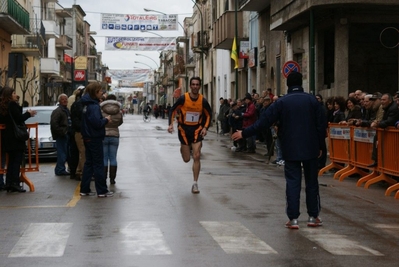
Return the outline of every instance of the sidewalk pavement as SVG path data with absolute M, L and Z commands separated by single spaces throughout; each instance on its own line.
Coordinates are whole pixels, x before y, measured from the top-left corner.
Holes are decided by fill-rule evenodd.
M 268 161 L 269 157 L 264 156 L 267 152 L 266 144 L 263 142 L 256 141 L 256 154 L 258 154 L 264 157 L 265 161 Z M 233 146 L 233 142 L 231 139 L 230 134 L 218 134 L 216 130 L 216 123 L 213 123 L 211 127 L 209 127 L 208 131 L 216 134 L 221 138 L 225 139 L 227 141 L 232 141 L 228 144 L 230 144 L 229 149 Z M 271 157 L 270 162 L 271 162 L 276 159 L 276 153 L 273 154 L 275 155 Z M 220 128 L 219 131 L 220 133 Z

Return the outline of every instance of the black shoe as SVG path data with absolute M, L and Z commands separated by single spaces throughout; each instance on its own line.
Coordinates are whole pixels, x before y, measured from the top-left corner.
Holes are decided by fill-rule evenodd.
M 69 172 L 65 171 L 66 172 L 57 173 L 59 174 L 56 173 L 57 176 L 67 176 L 71 175 Z
M 7 192 L 15 192 L 24 193 L 27 191 L 21 187 L 17 185 L 12 185 L 7 188 Z
M 376 167 L 377 166 L 377 162 L 376 161 L 371 164 L 366 167 L 370 167 L 368 168 Z
M 237 152 L 241 152 L 244 151 L 240 148 L 238 148 L 234 151 Z

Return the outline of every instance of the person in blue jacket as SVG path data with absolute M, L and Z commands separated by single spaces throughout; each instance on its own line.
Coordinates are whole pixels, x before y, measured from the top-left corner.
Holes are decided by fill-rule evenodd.
M 281 149 L 285 160 L 286 198 L 287 203 L 286 208 L 286 212 L 289 219 L 285 226 L 291 229 L 299 229 L 298 218 L 300 214 L 300 197 L 302 174 L 302 168 L 303 166 L 306 188 L 306 201 L 308 216 L 307 226 L 313 227 L 322 225 L 322 221 L 319 216 L 321 208 L 320 203 L 318 179 L 318 159 L 321 155 L 321 150 L 322 146 L 325 141 L 325 134 L 327 125 L 325 115 L 321 107 L 316 98 L 312 95 L 304 92 L 302 85 L 302 74 L 298 72 L 291 72 L 287 78 L 288 94 L 284 96 L 270 106 L 253 125 L 247 128 L 242 131 L 238 131 L 232 135 L 233 141 L 255 135 L 258 129 L 262 129 L 269 128 L 274 122 L 279 121 L 279 127 L 278 136 L 281 141 Z
M 103 94 L 101 83 L 90 83 L 86 88 L 86 94 L 81 99 L 83 107 L 81 127 L 81 132 L 85 148 L 85 153 L 86 159 L 82 175 L 80 193 L 81 196 L 89 196 L 94 194 L 90 189 L 90 183 L 93 176 L 94 178 L 95 186 L 98 197 L 112 197 L 114 192 L 108 191 L 104 172 L 103 151 L 103 140 L 105 136 L 105 126 L 111 119 L 110 115 L 103 117 L 99 103 L 99 100 Z

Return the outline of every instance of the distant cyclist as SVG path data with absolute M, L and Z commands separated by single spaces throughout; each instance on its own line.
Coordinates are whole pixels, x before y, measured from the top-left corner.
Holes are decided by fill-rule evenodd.
M 143 112 L 146 119 L 150 114 L 152 110 L 151 106 L 149 102 L 147 102 L 146 107 L 145 105 Z
M 206 136 L 208 128 L 210 124 L 212 111 L 208 102 L 199 92 L 201 84 L 201 79 L 198 77 L 192 77 L 190 80 L 190 86 L 191 92 L 188 92 L 181 96 L 171 108 L 169 114 L 169 125 L 168 132 L 173 133 L 173 122 L 175 113 L 180 109 L 180 114 L 178 118 L 178 136 L 181 143 L 181 147 L 180 149 L 183 160 L 186 163 L 190 161 L 190 150 L 192 150 L 193 160 L 193 171 L 194 183 L 192 187 L 192 193 L 197 195 L 199 191 L 197 182 L 199 177 L 200 167 L 200 159 L 202 143 L 203 138 Z

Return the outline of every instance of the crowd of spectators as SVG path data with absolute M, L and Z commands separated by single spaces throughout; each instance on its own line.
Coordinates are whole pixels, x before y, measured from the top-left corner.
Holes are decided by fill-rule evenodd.
M 349 93 L 347 97 L 339 96 L 331 96 L 326 98 L 324 103 L 323 96 L 319 94 L 315 95 L 326 114 L 327 122 L 363 127 L 384 128 L 391 126 L 399 128 L 399 90 L 394 95 L 387 93 L 376 92 L 370 93 L 357 90 L 354 92 Z M 235 100 L 220 98 L 220 106 L 219 113 L 217 118 L 221 125 L 220 134 L 229 135 L 238 130 L 241 130 L 253 124 L 259 117 L 261 113 L 266 111 L 268 107 L 278 100 L 279 96 L 272 95 L 272 90 L 269 88 L 258 94 L 255 89 L 251 93 L 246 93 L 244 98 Z M 284 165 L 284 160 L 280 148 L 280 141 L 278 137 L 278 122 L 268 129 L 263 129 L 254 137 L 234 141 L 231 149 L 237 153 L 256 153 L 256 145 L 262 145 L 267 149 L 267 153 L 263 155 L 270 159 L 271 156 L 277 156 L 271 163 L 280 165 Z M 326 164 L 327 158 L 327 147 L 322 147 L 322 155 L 319 160 L 319 169 L 323 168 Z M 373 162 L 369 167 L 373 167 L 377 165 L 377 159 L 376 150 L 377 141 L 375 137 L 372 156 Z

